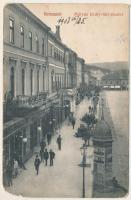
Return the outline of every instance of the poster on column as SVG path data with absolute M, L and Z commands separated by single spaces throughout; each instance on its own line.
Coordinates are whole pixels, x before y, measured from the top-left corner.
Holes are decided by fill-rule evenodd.
M 1 102 L 3 119 L 1 133 L 1 164 L 2 168 L 1 179 L 1 193 L 4 199 L 12 199 L 53 198 L 119 198 L 130 199 L 129 178 L 129 72 L 129 31 L 130 27 L 129 20 L 129 5 L 121 3 L 114 4 L 110 3 L 85 3 L 79 2 L 71 3 L 67 2 L 63 3 L 58 2 L 54 3 L 48 2 L 35 3 L 26 1 L 17 3 L 10 3 L 3 1 L 2 5 L 3 47 L 2 64 L 3 94 Z

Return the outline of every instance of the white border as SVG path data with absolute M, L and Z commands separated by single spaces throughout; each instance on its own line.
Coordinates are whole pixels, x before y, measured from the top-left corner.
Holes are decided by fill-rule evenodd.
M 0 8 L 0 49 L 0 83 L 3 83 L 3 78 L 2 74 L 3 74 L 2 68 L 3 62 L 3 7 L 8 3 L 99 3 L 112 4 L 110 3 L 116 4 L 120 3 L 123 4 L 127 4 L 131 5 L 131 0 L 96 0 L 56 0 L 40 0 L 12 0 L 14 1 L 8 0 L 2 0 Z M 24 198 L 19 196 L 11 195 L 8 193 L 3 189 L 2 180 L 2 162 L 1 162 L 0 163 L 0 169 L 1 167 L 0 174 L 1 179 L 0 186 L 0 199 L 6 200 L 11 200 L 24 199 L 31 200 L 31 199 L 35 200 L 40 199 L 38 200 L 44 199 L 42 198 Z M 3 122 L 2 118 L 3 116 L 2 112 L 0 112 L 0 124 L 1 122 L 0 131 L 0 158 L 1 158 L 2 158 L 2 144 L 3 138 L 2 140 L 3 130 Z M 123 199 L 124 200 L 130 200 L 131 198 L 131 185 L 129 180 L 129 195 L 127 197 L 123 198 L 113 198 L 113 200 Z M 3 107 L 3 102 L 2 104 L 3 99 L 2 94 L 3 88 L 3 84 L 0 84 L 0 89 L 1 93 L 0 98 L 0 105 L 1 111 L 2 111 Z M 129 158 L 129 179 L 130 181 L 131 179 L 131 156 Z M 129 105 L 131 105 L 131 93 L 129 93 L 129 99 L 130 97 Z M 131 120 L 130 115 L 129 113 L 129 125 L 131 124 Z M 130 141 L 130 133 L 129 135 L 129 148 L 131 144 Z M 131 44 L 131 31 L 130 33 L 130 46 Z M 131 106 L 129 106 L 130 114 L 131 112 Z M 131 72 L 130 74 L 130 81 L 131 79 Z M 130 13 L 130 19 L 131 17 L 131 11 Z M 129 25 L 130 27 L 131 25 L 131 21 Z M 130 132 L 130 126 L 129 128 L 129 134 Z M 93 198 L 97 200 L 99 198 Z M 2 159 L 0 159 L 0 161 L 3 161 L 2 160 Z M 62 199 L 64 198 L 60 198 L 58 199 Z M 67 199 L 71 199 L 73 198 L 69 198 Z M 112 198 L 108 198 L 109 200 Z M 43 198 L 45 199 L 47 199 L 47 198 Z M 78 199 L 80 198 L 75 198 Z M 52 199 L 54 199 L 53 197 Z M 88 199 L 90 199 L 89 197 Z M 129 56 L 130 58 L 130 55 Z M 131 84 L 130 85 L 131 87 Z

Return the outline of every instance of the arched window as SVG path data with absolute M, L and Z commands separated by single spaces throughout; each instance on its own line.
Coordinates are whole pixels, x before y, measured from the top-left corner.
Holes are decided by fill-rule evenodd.
M 11 67 L 10 80 L 11 90 L 11 94 L 13 98 L 14 96 L 14 92 L 15 78 L 14 71 L 14 67 Z
M 22 95 L 26 94 L 25 93 L 25 71 L 26 70 L 22 69 Z

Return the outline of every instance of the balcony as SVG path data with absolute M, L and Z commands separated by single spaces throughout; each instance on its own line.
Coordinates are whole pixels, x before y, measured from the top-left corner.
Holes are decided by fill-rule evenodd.
M 18 95 L 17 98 L 17 106 L 20 108 L 34 108 L 39 107 L 46 104 L 46 100 L 47 98 L 48 92 L 43 92 L 41 93 L 40 93 L 36 95 L 30 96 L 22 95 Z

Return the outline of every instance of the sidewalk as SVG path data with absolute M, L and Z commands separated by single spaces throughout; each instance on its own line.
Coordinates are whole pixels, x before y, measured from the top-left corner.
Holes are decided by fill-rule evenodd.
M 82 197 L 82 167 L 78 167 L 82 160 L 82 156 L 79 148 L 83 145 L 83 141 L 79 138 L 74 137 L 74 134 L 77 130 L 80 125 L 80 119 L 88 110 L 90 103 L 88 100 L 83 100 L 80 105 L 78 105 L 75 113 L 76 121 L 75 129 L 73 131 L 72 126 L 68 126 L 66 121 L 61 128 L 60 132 L 62 137 L 62 149 L 63 150 L 59 151 L 57 146 L 56 139 L 58 135 L 54 135 L 52 139 L 51 145 L 49 145 L 48 150 L 53 149 L 56 155 L 54 162 L 54 167 L 46 166 L 41 162 L 39 175 L 37 177 L 34 167 L 34 163 L 35 155 L 25 164 L 28 170 L 22 171 L 20 175 L 15 179 L 13 179 L 13 186 L 7 188 L 7 191 L 11 192 L 11 193 L 28 197 L 63 197 L 65 198 L 70 197 L 74 197 L 78 198 Z M 93 147 L 89 147 L 87 150 L 88 162 L 91 162 L 91 168 L 85 168 L 85 185 L 86 197 L 92 197 L 92 187 L 93 177 L 92 173 L 93 161 Z

